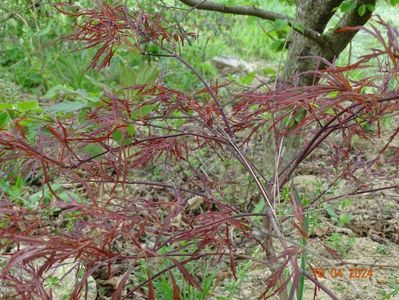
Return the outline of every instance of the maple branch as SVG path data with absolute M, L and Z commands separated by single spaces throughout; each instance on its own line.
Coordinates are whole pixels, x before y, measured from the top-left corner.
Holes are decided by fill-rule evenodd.
M 195 9 L 219 12 L 222 13 L 239 15 L 252 16 L 271 21 L 276 21 L 274 20 L 280 19 L 288 21 L 288 25 L 294 30 L 306 37 L 312 40 L 318 44 L 322 47 L 326 46 L 326 41 L 323 35 L 316 31 L 312 29 L 301 24 L 295 23 L 295 20 L 290 16 L 271 11 L 260 9 L 254 6 L 229 6 L 205 0 L 178 0 L 181 2 Z

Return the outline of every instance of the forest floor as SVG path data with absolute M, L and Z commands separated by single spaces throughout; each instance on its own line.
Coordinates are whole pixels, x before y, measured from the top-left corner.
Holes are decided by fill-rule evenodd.
M 383 162 L 392 159 L 388 151 L 379 162 L 369 169 L 365 168 L 356 172 L 357 184 L 363 186 L 365 190 L 369 190 L 392 186 L 397 188 L 384 189 L 378 192 L 350 195 L 343 200 L 344 205 L 335 206 L 335 217 L 323 211 L 318 217 L 318 226 L 307 245 L 314 275 L 322 284 L 333 292 L 339 300 L 369 299 L 394 300 L 399 298 L 399 166 Z M 300 169 L 294 180 L 303 193 L 314 193 L 315 186 L 325 175 L 325 170 L 329 167 L 330 159 L 333 154 L 331 148 L 325 145 L 311 156 Z M 270 270 L 255 264 L 250 269 L 245 278 L 240 284 L 239 292 L 230 299 L 256 299 L 264 287 L 266 279 L 270 274 Z M 360 150 L 365 160 L 375 157 L 382 146 L 383 137 L 372 141 L 354 140 L 352 152 L 358 155 Z M 306 280 L 304 300 L 312 299 L 323 300 L 331 298 L 320 289 L 315 289 L 315 284 Z M 334 196 L 349 193 L 353 188 L 352 184 L 341 183 L 334 192 Z M 333 247 L 337 252 L 338 258 L 333 258 L 330 252 L 326 250 L 325 245 Z M 348 223 L 341 224 L 336 220 L 344 215 L 348 216 Z M 390 146 L 399 147 L 399 140 L 397 137 Z M 288 231 L 288 236 L 296 235 Z

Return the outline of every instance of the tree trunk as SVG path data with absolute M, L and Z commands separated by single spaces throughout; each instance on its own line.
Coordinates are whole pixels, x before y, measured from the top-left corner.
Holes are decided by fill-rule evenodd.
M 334 8 L 338 7 L 344 0 L 297 0 L 297 9 L 295 22 L 316 31 L 324 37 L 325 43 L 320 45 L 296 31 L 293 31 L 289 47 L 287 60 L 282 78 L 284 85 L 290 85 L 299 86 L 315 84 L 318 80 L 313 74 L 302 74 L 302 73 L 316 70 L 325 67 L 322 63 L 313 57 L 322 57 L 328 61 L 333 62 L 351 41 L 356 33 L 356 31 L 348 31 L 339 33 L 335 30 L 345 27 L 356 26 L 362 26 L 370 19 L 372 12 L 367 10 L 363 16 L 358 15 L 358 7 L 361 5 L 375 5 L 376 0 L 357 0 L 357 7 L 343 16 L 337 26 L 328 32 L 324 33 L 327 25 L 331 18 L 335 13 Z
M 361 5 L 375 5 L 376 0 L 358 0 L 356 8 L 352 11 L 345 14 L 338 23 L 336 27 L 325 33 L 326 26 L 334 14 L 333 9 L 339 6 L 344 1 L 340 0 L 297 0 L 297 9 L 295 22 L 303 25 L 320 33 L 324 38 L 325 43 L 321 45 L 317 43 L 297 32 L 293 30 L 289 46 L 287 60 L 281 80 L 278 87 L 291 86 L 301 86 L 317 84 L 318 79 L 313 72 L 326 66 L 316 57 L 321 57 L 332 63 L 351 41 L 356 33 L 356 31 L 335 32 L 336 30 L 344 27 L 357 26 L 362 26 L 370 19 L 372 12 L 368 10 L 362 17 L 358 13 L 358 7 Z M 294 158 L 302 140 L 300 135 L 293 135 L 285 138 L 284 146 L 285 148 L 283 160 L 280 163 L 280 169 L 286 167 Z
M 295 31 L 293 31 L 288 51 L 288 56 L 283 75 L 283 82 L 289 85 L 308 85 L 313 83 L 313 76 L 310 75 L 297 77 L 300 73 L 317 69 L 317 61 L 309 57 L 319 56 L 324 57 L 331 62 L 333 58 L 329 52 L 327 57 L 325 52 L 321 45 L 316 44 L 315 42 Z M 297 0 L 296 23 L 301 24 L 314 30 L 321 34 L 323 33 L 327 24 L 333 15 L 333 9 L 338 6 L 339 6 L 342 0 L 332 0 L 328 1 L 324 0 Z

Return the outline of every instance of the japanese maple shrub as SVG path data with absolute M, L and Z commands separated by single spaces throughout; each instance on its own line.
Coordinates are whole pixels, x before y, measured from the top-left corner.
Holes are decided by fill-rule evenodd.
M 24 111 L 11 105 L 1 109 L 9 122 L 0 129 L 1 171 L 11 183 L 21 175 L 27 183 L 35 179 L 41 190 L 35 204 L 29 205 L 13 198 L 9 191 L 3 192 L 0 209 L 2 257 L 6 258 L 0 274 L 1 286 L 23 299 L 51 299 L 53 295 L 47 284 L 48 272 L 71 259 L 81 271 L 77 277 L 70 299 L 88 298 L 87 281 L 102 271 L 108 279 L 116 274 L 120 276 L 111 299 L 132 299 L 138 292 L 153 300 L 158 292 L 153 282 L 161 276 L 168 276 L 174 299 L 185 298 L 175 274 L 180 274 L 186 283 L 199 290 L 203 289 L 201 276 L 192 271 L 194 261 L 207 262 L 216 268 L 216 263 L 227 264 L 235 278 L 237 259 L 255 260 L 272 271 L 259 295 L 262 299 L 278 293 L 284 299 L 302 298 L 304 279 L 311 281 L 332 298 L 336 297 L 309 272 L 312 261 L 303 258 L 313 255 L 306 249 L 318 241 L 310 239 L 308 213 L 323 202 L 335 200 L 324 197 L 326 192 L 338 179 L 355 180 L 355 170 L 370 167 L 380 159 L 380 155 L 362 165 L 350 157 L 351 139 L 355 136 L 369 140 L 379 135 L 383 117 L 398 115 L 397 71 L 399 54 L 398 31 L 379 20 L 379 28 L 364 29 L 377 38 L 382 46 L 351 65 L 339 67 L 319 57 L 328 68 L 313 72 L 320 79 L 317 85 L 277 89 L 271 87 L 235 94 L 233 104 L 224 105 L 223 84 L 207 82 L 180 53 L 185 41 L 197 38 L 175 24 L 168 23 L 161 15 L 119 5 L 97 3 L 94 8 L 87 9 L 67 4 L 58 4 L 56 9 L 77 20 L 76 31 L 67 38 L 97 50 L 89 66 L 100 70 L 110 65 L 117 49 L 123 47 L 147 56 L 179 61 L 196 75 L 201 87 L 191 92 L 170 88 L 160 80 L 115 91 L 106 90 L 101 100 L 63 111 L 62 103 L 56 104 L 55 114 L 38 104 Z M 315 198 L 304 203 L 291 179 L 298 168 L 311 153 L 324 145 L 332 134 L 342 136 L 342 143 L 332 145 L 335 175 L 330 185 Z M 248 181 L 255 185 L 260 199 L 256 211 L 243 209 L 226 196 L 230 185 L 245 186 L 245 182 L 236 182 L 237 171 L 248 175 Z M 266 129 L 274 136 L 275 165 L 259 167 L 250 153 L 254 138 Z M 284 154 L 283 143 L 285 136 L 306 132 L 304 143 L 288 166 L 280 169 L 279 164 Z M 223 176 L 213 176 L 202 171 L 197 159 L 198 155 L 210 157 L 226 165 Z M 369 68 L 371 76 L 355 80 L 350 78 L 351 71 Z M 150 180 L 147 172 L 159 167 L 169 176 L 159 176 L 163 181 Z M 391 148 L 390 144 L 399 131 L 397 126 L 381 148 L 379 155 Z M 288 214 L 282 213 L 281 193 L 288 189 Z M 374 191 L 366 186 L 354 185 L 354 189 L 346 194 Z M 258 245 L 265 255 L 253 257 L 250 249 Z M 131 276 L 140 268 L 147 278 Z M 397 161 L 397 154 L 392 156 L 392 162 Z M 348 31 L 361 28 L 341 28 Z

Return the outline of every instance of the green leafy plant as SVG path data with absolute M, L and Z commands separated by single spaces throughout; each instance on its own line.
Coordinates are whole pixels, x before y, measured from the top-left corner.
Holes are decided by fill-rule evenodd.
M 355 241 L 355 237 L 347 237 L 340 233 L 332 233 L 330 237 L 328 239 L 327 245 L 337 251 L 340 256 L 345 256 L 348 252 L 354 245 Z
M 389 292 L 383 292 L 382 297 L 383 295 L 382 300 L 387 300 L 394 299 L 395 296 L 399 295 L 399 277 L 394 275 L 390 277 L 388 285 L 390 289 L 393 289 Z
M 337 214 L 335 209 L 330 205 L 325 205 L 325 209 L 332 221 L 342 227 L 343 227 L 349 224 L 352 219 L 352 218 L 351 214 L 341 213 Z M 337 209 L 341 211 L 345 208 L 351 205 L 352 201 L 350 200 L 341 200 L 336 206 Z

